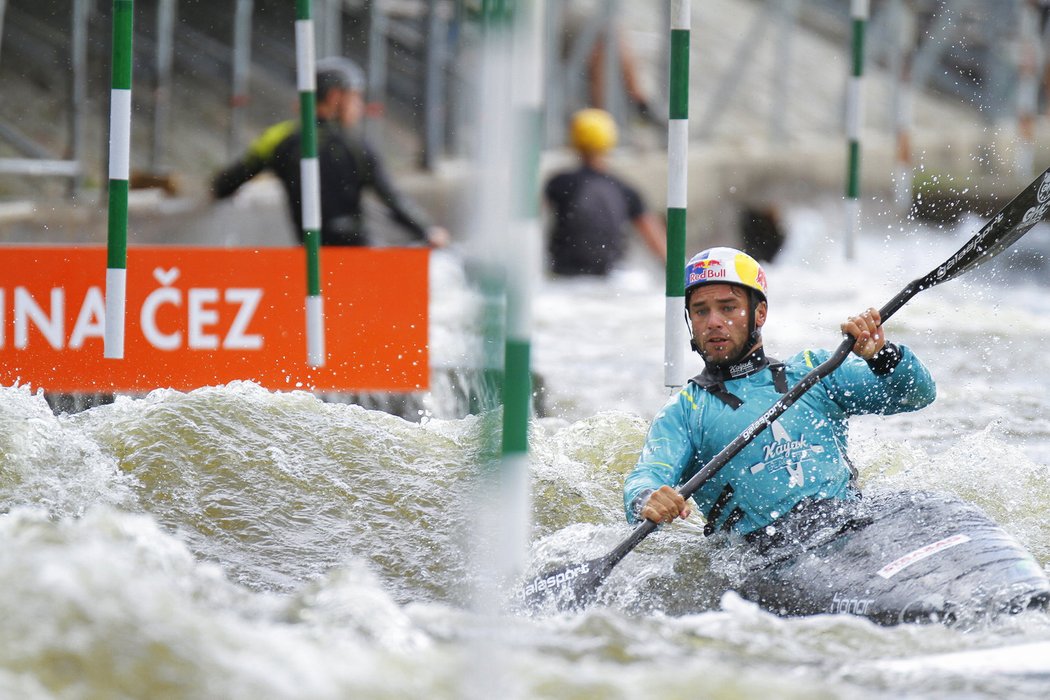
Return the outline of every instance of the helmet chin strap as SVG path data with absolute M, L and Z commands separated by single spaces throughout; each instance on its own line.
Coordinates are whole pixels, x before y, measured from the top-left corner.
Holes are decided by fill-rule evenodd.
M 761 340 L 761 329 L 756 325 L 757 307 L 760 302 L 754 292 L 749 291 L 749 306 L 748 323 L 749 337 L 748 348 L 742 352 L 740 356 L 733 361 L 735 362 L 748 354 Z

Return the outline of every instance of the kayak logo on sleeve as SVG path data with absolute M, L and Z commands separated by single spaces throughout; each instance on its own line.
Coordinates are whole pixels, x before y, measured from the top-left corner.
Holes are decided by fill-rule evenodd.
M 775 441 L 763 447 L 763 461 L 750 466 L 750 473 L 755 474 L 765 470 L 771 473 L 787 470 L 789 477 L 788 487 L 792 488 L 805 486 L 805 464 L 814 460 L 813 455 L 823 453 L 824 449 L 821 445 L 810 445 L 803 435 L 794 440 L 778 421 L 773 421 L 769 426 Z

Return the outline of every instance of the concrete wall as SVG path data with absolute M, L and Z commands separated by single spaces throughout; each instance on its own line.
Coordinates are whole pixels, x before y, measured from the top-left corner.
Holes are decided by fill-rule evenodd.
M 743 206 L 775 207 L 842 196 L 845 188 L 846 150 L 844 138 L 832 137 L 798 139 L 786 146 L 773 148 L 766 142 L 693 144 L 689 156 L 688 250 L 738 240 L 738 215 Z M 174 244 L 234 246 L 293 245 L 295 238 L 280 188 L 272 178 L 263 177 L 245 187 L 232 201 L 213 203 L 201 197 L 170 198 L 156 189 L 132 192 L 129 235 L 132 244 Z M 1001 199 L 1014 194 L 1035 175 L 1018 176 L 1012 171 L 1018 142 L 1009 127 L 998 132 L 969 126 L 947 127 L 938 131 L 929 130 L 912 135 L 914 161 L 928 172 L 950 176 L 970 190 L 965 198 Z M 82 197 L 79 202 L 54 201 L 11 202 L 0 205 L 0 242 L 65 244 L 80 243 L 106 244 L 105 205 Z M 469 162 L 447 161 L 435 173 L 405 172 L 396 177 L 399 185 L 452 231 L 454 239 L 463 241 L 469 231 Z M 862 211 L 891 209 L 895 145 L 888 134 L 866 133 L 862 148 Z M 640 189 L 651 209 L 662 215 L 666 207 L 667 160 L 661 151 L 620 149 L 611 160 L 612 169 Z M 410 240 L 372 204 L 374 227 L 383 243 L 398 244 Z M 1044 119 L 1037 130 L 1035 167 L 1042 170 L 1050 164 L 1050 126 Z M 541 177 L 573 164 L 571 152 L 550 150 L 542 158 Z
M 844 196 L 847 165 L 846 143 L 844 137 L 810 137 L 776 148 L 764 141 L 728 144 L 693 143 L 689 156 L 689 186 L 687 250 L 696 250 L 708 245 L 738 241 L 738 215 L 743 206 L 778 207 Z M 976 200 L 1003 200 L 1016 194 L 1036 173 L 1020 175 L 1013 171 L 1018 142 L 1010 126 L 1000 130 L 950 125 L 937 131 L 929 130 L 911 135 L 914 162 L 927 172 L 946 176 L 970 191 L 958 198 L 964 207 Z M 466 164 L 447 162 L 435 177 L 418 175 L 401 179 L 403 186 L 457 234 L 468 230 L 464 215 Z M 892 210 L 896 144 L 889 134 L 872 133 L 863 135 L 861 177 L 862 217 L 869 211 Z M 667 161 L 665 152 L 623 150 L 616 153 L 611 161 L 612 170 L 637 187 L 653 210 L 661 214 L 666 210 Z M 1050 123 L 1044 120 L 1037 128 L 1035 166 L 1038 171 L 1050 166 Z M 571 152 L 554 150 L 543 157 L 542 178 L 574 162 Z

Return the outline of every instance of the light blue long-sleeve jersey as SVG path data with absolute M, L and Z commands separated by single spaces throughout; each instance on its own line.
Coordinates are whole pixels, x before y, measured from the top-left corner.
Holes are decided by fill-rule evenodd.
M 891 414 L 915 410 L 932 403 L 936 394 L 935 384 L 927 369 L 906 346 L 901 345 L 901 360 L 889 374 L 875 374 L 867 363 L 853 355 L 813 387 L 694 493 L 693 500 L 708 521 L 708 530 L 729 528 L 743 535 L 765 527 L 805 499 L 854 498 L 853 471 L 846 455 L 848 417 L 863 414 Z M 634 523 L 649 492 L 665 485 L 676 487 L 683 484 L 781 397 L 769 366 L 753 374 L 724 382 L 726 390 L 744 402 L 736 409 L 692 381 L 670 400 L 652 422 L 640 459 L 624 484 L 624 499 L 628 520 Z M 789 388 L 830 356 L 828 351 L 806 351 L 783 363 Z

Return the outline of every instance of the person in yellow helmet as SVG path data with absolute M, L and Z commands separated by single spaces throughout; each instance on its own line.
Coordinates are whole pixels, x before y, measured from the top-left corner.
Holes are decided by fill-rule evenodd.
M 660 259 L 666 259 L 665 236 L 657 219 L 647 208 L 638 191 L 608 171 L 607 155 L 617 143 L 617 127 L 611 115 L 600 109 L 589 108 L 574 113 L 570 125 L 570 142 L 581 158 L 579 167 L 555 174 L 546 182 L 544 194 L 553 214 L 548 246 L 551 270 L 556 275 L 607 275 L 622 258 L 626 250 L 625 230 L 629 224 L 633 226 L 649 250 Z
M 608 152 L 617 145 L 618 135 L 618 130 L 615 122 L 610 114 L 603 110 L 595 108 L 589 108 L 578 111 L 574 114 L 570 124 L 570 139 L 574 148 L 583 153 L 600 155 Z

